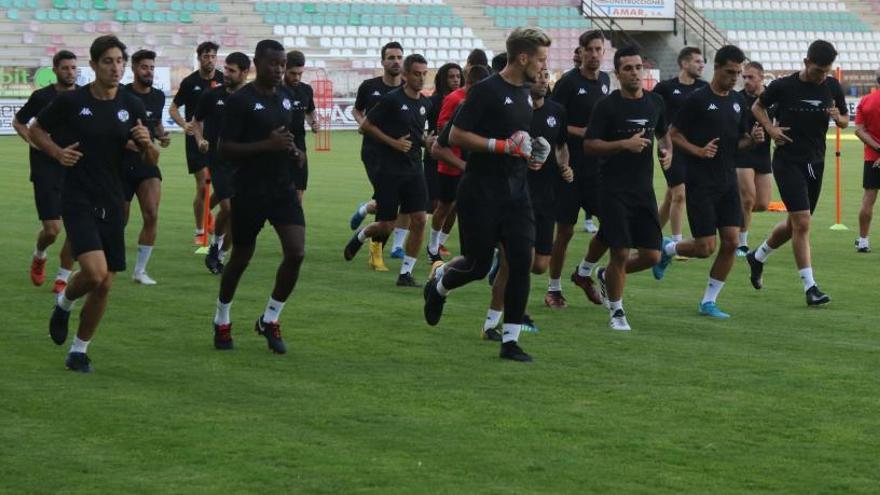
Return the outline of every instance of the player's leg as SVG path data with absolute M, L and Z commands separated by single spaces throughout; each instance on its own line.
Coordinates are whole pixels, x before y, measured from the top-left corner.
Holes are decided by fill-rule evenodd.
M 561 283 L 561 278 L 564 266 L 568 246 L 573 236 L 575 225 L 582 206 L 578 196 L 578 176 L 575 174 L 575 182 L 567 183 L 559 179 L 556 184 L 556 229 L 549 268 L 549 280 L 548 289 L 545 298 L 545 304 L 552 309 L 563 309 L 567 307 L 567 302 L 563 294 Z
M 439 253 L 439 248 L 441 244 L 440 240 L 440 236 L 443 231 L 447 217 L 452 210 L 452 203 L 446 202 L 441 199 L 438 202 L 431 219 L 431 232 L 429 241 L 426 249 L 428 256 L 430 262 L 442 261 L 442 257 Z
M 397 259 L 403 259 L 405 255 L 404 245 L 410 229 L 410 216 L 401 212 L 397 217 L 393 231 L 393 242 L 392 246 L 391 257 Z
M 602 257 L 609 250 L 598 234 L 591 239 L 584 257 L 578 265 L 576 269 L 571 276 L 571 281 L 583 290 L 588 300 L 597 305 L 602 304 L 601 296 L 592 278 L 592 274 Z M 550 303 L 545 300 L 545 304 L 552 307 Z
M 520 348 L 518 344 L 520 332 L 526 320 L 525 315 L 530 287 L 530 271 L 532 263 L 534 236 L 534 223 L 533 218 L 524 218 L 507 215 L 507 219 L 512 222 L 506 226 L 502 241 L 504 255 L 508 270 L 504 296 L 504 311 L 502 329 L 502 344 L 499 357 L 522 362 L 532 361 L 531 357 Z
M 232 173 L 229 167 L 220 162 L 215 153 L 210 153 L 209 158 L 209 168 L 211 179 L 210 185 L 213 190 L 211 197 L 212 206 L 218 206 L 219 210 L 215 218 L 214 229 L 210 242 L 209 251 L 204 260 L 207 269 L 213 274 L 220 274 L 224 268 L 225 256 L 232 244 L 231 233 L 231 198 L 233 194 Z
M 504 310 L 504 300 L 509 274 L 506 257 L 502 254 L 499 258 L 499 267 L 491 291 L 491 299 L 486 319 L 485 318 L 481 332 L 481 339 L 500 342 L 502 340 L 500 328 L 502 318 Z M 503 246 L 499 246 L 500 251 L 504 250 Z
M 377 174 L 372 178 L 375 192 L 374 196 L 377 204 L 376 215 L 376 221 L 356 231 L 345 246 L 344 257 L 348 262 L 353 259 L 363 244 L 368 239 L 375 242 L 381 242 L 386 239 L 393 230 L 398 218 L 398 213 L 401 202 L 400 187 L 405 181 L 407 177 L 389 174 Z M 374 247 L 371 243 L 371 260 L 373 256 Z
M 856 241 L 856 252 L 867 253 L 871 251 L 868 237 L 873 214 L 873 208 L 876 201 L 878 188 L 880 190 L 880 167 L 874 166 L 874 161 L 866 161 L 863 166 L 863 185 L 864 193 L 861 206 L 859 213 L 859 237 Z
M 206 168 L 201 168 L 192 173 L 195 184 L 195 195 L 193 201 L 193 208 L 195 224 L 195 237 L 199 239 L 201 235 L 206 235 L 205 228 L 204 209 L 204 203 L 206 194 L 206 190 L 208 186 Z M 200 240 L 196 238 L 196 243 Z
M 660 262 L 653 269 L 653 274 L 656 280 L 663 279 L 672 259 L 677 256 L 682 256 L 690 258 L 707 258 L 714 253 L 716 245 L 716 236 L 718 213 L 717 208 L 717 193 L 711 192 L 704 189 L 695 187 L 686 196 L 687 215 L 693 238 L 677 241 L 666 238 L 662 242 Z
M 103 250 L 94 250 L 78 255 L 77 260 L 80 265 L 80 270 L 72 278 L 64 293 L 60 294 L 50 322 L 50 335 L 57 345 L 61 345 L 66 339 L 69 316 L 77 299 L 85 298 L 80 314 L 80 319 L 77 333 L 66 358 L 66 368 L 76 371 L 87 372 L 93 371 L 87 353 L 88 346 L 105 311 L 112 282 L 113 273 L 109 271 L 107 261 Z
M 302 165 L 295 178 L 297 200 L 301 206 L 302 205 L 305 192 L 307 189 L 309 170 L 308 169 L 308 157 L 306 152 L 303 152 L 304 156 Z
M 133 278 L 136 282 L 146 285 L 155 285 L 156 281 L 147 275 L 147 266 L 157 237 L 158 215 L 161 192 L 161 180 L 155 176 L 144 180 L 139 184 L 136 193 L 140 207 L 143 220 L 143 226 L 139 234 L 136 264 L 134 269 Z
M 726 226 L 718 229 L 720 241 L 718 252 L 711 268 L 708 282 L 699 306 L 699 314 L 706 316 L 725 319 L 730 317 L 730 315 L 718 309 L 716 302 L 718 297 L 735 262 L 738 240 L 739 228 L 734 226 Z
M 57 177 L 33 176 L 34 195 L 38 216 L 41 222 L 41 228 L 37 235 L 30 271 L 30 277 L 34 285 L 39 286 L 45 282 L 45 267 L 48 256 L 48 248 L 55 242 L 63 227 L 61 219 L 61 180 Z
M 439 236 L 439 240 L 440 242 L 438 251 L 441 256 L 447 257 L 451 255 L 451 254 L 447 247 L 447 243 L 456 222 L 457 214 L 454 201 L 453 200 L 452 206 L 447 215 Z
M 739 235 L 737 252 L 737 256 L 744 256 L 749 252 L 748 243 L 748 234 L 750 229 L 752 214 L 757 204 L 757 175 L 754 168 L 741 167 L 736 169 L 739 192 L 742 207 L 743 227 Z
M 73 271 L 74 265 L 74 260 L 69 239 L 67 237 L 62 246 L 59 257 L 60 259 L 60 264 L 53 287 L 53 292 L 56 294 L 63 292 L 67 285 Z
M 670 195 L 669 222 L 673 241 L 682 239 L 683 226 L 682 222 L 686 203 L 686 188 L 683 183 L 671 188 Z
M 610 314 L 609 327 L 615 330 L 626 331 L 630 329 L 623 306 L 623 294 L 626 278 L 626 266 L 630 256 L 630 248 L 618 247 L 609 249 L 610 257 L 607 267 L 603 269 L 600 275 L 605 284 L 609 310 Z

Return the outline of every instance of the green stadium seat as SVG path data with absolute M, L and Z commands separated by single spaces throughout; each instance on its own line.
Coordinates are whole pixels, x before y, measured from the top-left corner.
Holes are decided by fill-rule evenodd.
M 47 14 L 48 19 L 51 21 L 59 21 L 61 18 L 61 10 L 55 9 L 51 9 Z
M 196 11 L 195 10 L 195 3 L 189 0 L 185 0 L 183 3 L 183 11 L 190 12 Z
M 193 18 L 191 13 L 189 12 L 181 12 L 179 18 L 179 22 L 188 24 L 193 23 Z
M 84 22 L 88 21 L 88 11 L 84 10 L 76 10 L 74 13 L 74 19 L 80 22 Z
M 164 14 L 165 18 L 165 22 L 170 23 L 176 23 L 180 21 L 181 21 L 181 16 L 179 13 L 171 11 L 165 11 Z M 191 15 L 190 18 L 191 20 Z
M 42 22 L 46 21 L 48 17 L 47 12 L 44 10 L 37 10 L 34 14 L 35 19 Z
M 195 3 L 195 10 L 198 12 L 207 12 L 208 10 L 208 4 L 205 2 L 200 1 Z M 289 9 L 289 2 L 288 4 L 287 3 Z
M 261 2 L 254 2 L 254 11 L 260 13 L 265 13 L 266 11 L 266 7 L 265 3 Z
M 8 10 L 7 11 L 7 16 L 6 14 L 7 19 L 11 20 L 16 21 L 20 20 L 20 15 L 17 9 L 10 9 Z
M 218 2 L 208 2 L 208 8 L 209 12 L 216 13 L 220 12 L 220 6 Z
M 182 10 L 182 3 L 178 0 L 173 0 L 171 3 L 170 7 L 172 11 L 178 11 Z M 265 5 L 271 5 L 271 3 L 269 3 Z
M 315 4 L 308 3 L 303 5 L 304 12 L 311 14 L 316 14 L 318 11 L 315 5 Z
M 153 23 L 154 21 L 154 16 L 152 12 L 148 11 L 143 11 L 141 14 L 141 21 L 147 23 Z
M 69 10 L 63 10 L 61 16 L 61 20 L 69 22 L 74 21 L 74 12 L 75 11 L 67 9 Z

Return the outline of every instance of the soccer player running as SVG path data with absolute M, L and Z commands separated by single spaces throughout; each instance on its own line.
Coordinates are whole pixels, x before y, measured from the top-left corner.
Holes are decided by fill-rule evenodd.
M 670 123 L 674 122 L 678 112 L 690 94 L 699 89 L 707 86 L 707 82 L 701 79 L 705 64 L 702 52 L 696 47 L 685 47 L 680 51 L 677 60 L 680 70 L 678 76 L 658 83 L 652 91 L 664 97 L 668 118 Z M 686 198 L 685 182 L 686 178 L 686 154 L 679 149 L 673 155 L 672 165 L 664 173 L 668 187 L 659 210 L 661 228 L 665 227 L 666 223 L 670 223 L 672 240 L 677 242 L 682 240 L 682 221 Z
M 859 214 L 859 236 L 855 241 L 855 250 L 860 253 L 868 253 L 872 251 L 868 239 L 870 226 L 877 197 L 877 192 L 880 187 L 880 91 L 873 91 L 861 99 L 858 105 L 855 118 L 856 130 L 855 134 L 864 144 L 864 156 L 863 183 L 864 193 Z M 878 87 L 880 87 L 880 69 L 875 76 Z
M 219 135 L 228 97 L 245 85 L 251 65 L 250 57 L 240 52 L 234 52 L 226 56 L 224 70 L 224 82 L 223 86 L 209 90 L 200 99 L 194 115 L 193 134 L 200 152 L 207 154 L 207 161 L 213 192 L 210 199 L 212 208 L 219 205 L 219 211 L 217 215 L 208 253 L 205 258 L 205 265 L 212 274 L 222 273 L 226 254 L 232 244 L 230 223 L 231 207 L 231 198 L 233 194 L 232 177 L 233 173 L 232 166 L 219 155 L 218 148 Z
M 58 81 L 33 92 L 26 103 L 16 114 L 12 122 L 13 127 L 18 134 L 29 146 L 30 179 L 33 184 L 34 194 L 38 217 L 41 222 L 41 229 L 38 233 L 30 271 L 30 277 L 33 284 L 40 287 L 45 281 L 45 267 L 48 255 L 47 250 L 56 240 L 62 229 L 61 210 L 62 202 L 61 193 L 65 176 L 67 172 L 66 168 L 37 147 L 31 138 L 29 124 L 58 94 L 76 89 L 77 59 L 74 53 L 63 49 L 53 56 L 53 71 Z M 60 265 L 53 287 L 53 292 L 59 293 L 64 290 L 73 269 L 73 261 L 69 241 L 65 240 L 60 253 Z
M 194 243 L 198 245 L 202 244 L 207 219 L 203 219 L 204 211 L 204 203 L 207 187 L 207 175 L 205 171 L 207 164 L 206 156 L 199 152 L 193 133 L 193 116 L 201 96 L 205 91 L 223 85 L 223 74 L 215 69 L 217 51 L 220 46 L 210 41 L 205 41 L 198 45 L 196 52 L 198 58 L 199 68 L 181 81 L 180 85 L 169 109 L 170 117 L 185 131 L 186 155 L 187 165 L 189 173 L 194 176 L 196 189 L 193 204 L 193 209 L 195 222 Z M 180 106 L 184 107 L 185 116 L 180 116 Z
M 137 195 L 143 221 L 143 225 L 138 238 L 137 256 L 133 276 L 134 282 L 144 285 L 155 285 L 157 282 L 147 274 L 147 267 L 157 236 L 158 214 L 161 190 L 161 174 L 158 166 L 142 163 L 140 150 L 134 142 L 130 142 L 124 159 L 125 175 L 123 179 L 123 188 L 125 195 L 124 213 L 126 225 L 128 223 L 131 200 Z M 158 140 L 161 147 L 166 148 L 170 145 L 170 134 L 163 129 L 162 118 L 165 102 L 165 93 L 153 87 L 156 53 L 148 50 L 139 50 L 132 55 L 133 82 L 124 88 L 140 99 L 144 105 L 147 118 L 145 124 L 154 139 Z
M 595 103 L 609 93 L 611 85 L 609 75 L 599 69 L 605 52 L 605 38 L 600 30 L 591 30 L 582 34 L 579 39 L 581 50 L 582 64 L 579 71 L 570 71 L 555 84 L 552 99 L 565 107 L 567 117 L 568 145 L 575 180 L 570 184 L 560 178 L 556 179 L 557 191 L 556 235 L 549 270 L 549 286 L 543 302 L 552 309 L 562 309 L 568 306 L 562 291 L 561 278 L 568 246 L 573 236 L 579 213 L 582 208 L 588 212 L 587 218 L 598 212 L 599 184 L 599 165 L 597 157 L 584 153 L 583 138 Z
M 268 348 L 278 354 L 286 354 L 286 345 L 282 337 L 279 319 L 285 303 L 295 287 L 305 254 L 305 219 L 291 176 L 291 159 L 302 159 L 289 128 L 293 111 L 292 96 L 283 85 L 286 61 L 284 47 L 275 40 L 262 40 L 257 44 L 253 61 L 256 68 L 256 79 L 227 97 L 218 146 L 220 158 L 234 168 L 231 206 L 232 252 L 222 274 L 214 321 L 214 345 L 217 350 L 233 349 L 230 309 L 237 286 L 255 251 L 256 239 L 267 220 L 274 228 L 281 244 L 283 259 L 277 270 L 274 287 L 263 314 L 255 322 L 255 332 L 266 338 Z
M 672 146 L 668 135 L 665 105 L 660 96 L 643 90 L 642 81 L 643 63 L 639 53 L 635 47 L 625 47 L 616 51 L 613 64 L 621 87 L 596 104 L 586 131 L 584 147 L 587 152 L 601 157 L 601 193 L 599 201 L 600 229 L 595 238 L 610 249 L 610 259 L 606 268 L 598 268 L 597 273 L 610 314 L 609 327 L 615 330 L 626 331 L 630 329 L 623 306 L 623 294 L 627 274 L 648 269 L 660 259 L 661 231 L 653 186 L 654 142 L 657 138 L 657 155 L 662 168 L 669 168 L 672 158 Z M 637 249 L 637 255 L 630 257 L 630 250 Z
M 360 127 L 367 114 L 385 94 L 403 85 L 401 74 L 403 58 L 403 49 L 399 42 L 389 42 L 382 47 L 381 54 L 383 70 L 383 75 L 378 77 L 365 80 L 359 86 L 352 114 Z M 367 176 L 375 192 L 376 184 L 374 178 L 375 171 L 378 167 L 374 152 L 377 145 L 373 138 L 365 134 L 362 141 L 361 157 L 364 164 Z M 389 271 L 383 260 L 383 247 L 386 239 L 371 239 L 368 264 L 373 270 L 382 272 Z M 368 214 L 373 214 L 377 213 L 377 208 L 375 198 L 360 204 L 350 219 L 350 230 L 357 230 Z M 403 223 L 397 226 L 402 227 Z
M 444 265 L 437 261 L 424 291 L 425 300 L 424 313 L 427 323 L 432 326 L 439 323 L 446 298 L 450 291 L 486 276 L 491 268 L 494 249 L 499 242 L 503 245 L 509 273 L 505 296 L 500 357 L 517 361 L 531 361 L 531 356 L 522 350 L 517 343 L 527 303 L 530 283 L 529 278 L 535 234 L 534 219 L 527 184 L 528 161 L 531 157 L 531 138 L 528 133 L 532 119 L 531 96 L 527 85 L 535 82 L 546 65 L 547 55 L 551 40 L 544 31 L 534 28 L 517 28 L 511 32 L 506 41 L 508 63 L 504 70 L 475 85 L 470 91 L 451 129 L 450 143 L 470 152 L 465 173 L 459 186 L 457 204 L 463 254 Z
M 301 203 L 308 184 L 308 157 L 306 151 L 306 135 L 305 124 L 308 123 L 312 132 L 317 133 L 320 129 L 320 125 L 315 115 L 314 91 L 310 85 L 302 81 L 306 61 L 305 56 L 302 52 L 295 50 L 288 52 L 285 76 L 285 84 L 288 90 L 293 96 L 293 116 L 291 132 L 294 136 L 296 146 L 303 155 L 301 166 L 294 163 L 292 174 L 298 197 Z
M 735 260 L 739 229 L 742 222 L 742 211 L 736 175 L 736 161 L 739 150 L 746 149 L 764 141 L 764 129 L 760 126 L 749 127 L 748 111 L 740 95 L 733 89 L 742 73 L 745 55 L 737 46 L 728 45 L 720 48 L 715 54 L 713 77 L 709 86 L 693 92 L 677 114 L 670 133 L 677 150 L 687 154 L 686 171 L 687 203 L 688 220 L 694 238 L 678 242 L 665 238 L 661 260 L 654 268 L 655 279 L 662 279 L 673 256 L 678 255 L 699 258 L 708 258 L 717 250 L 716 230 L 721 241 L 699 309 L 699 314 L 710 317 L 725 319 L 731 316 L 718 308 L 716 302 Z
M 546 155 L 538 156 L 541 151 L 536 143 L 533 153 L 534 161 L 530 161 L 527 176 L 529 191 L 535 223 L 535 237 L 531 274 L 541 275 L 547 271 L 552 251 L 555 222 L 555 186 L 557 175 L 570 183 L 573 179 L 573 172 L 569 166 L 569 156 L 567 144 L 567 130 L 565 110 L 560 104 L 546 98 L 549 86 L 549 71 L 545 69 L 540 72 L 536 82 L 530 86 L 533 110 L 530 133 L 533 138 L 543 138 L 543 143 L 540 147 Z M 507 264 L 502 256 L 499 269 L 493 284 L 491 303 L 481 331 L 481 337 L 485 340 L 501 341 L 503 335 L 498 330 L 503 313 L 504 298 L 508 276 Z M 524 324 L 534 329 L 534 324 L 528 316 L 524 315 Z
M 765 128 L 769 136 L 776 144 L 772 165 L 774 177 L 782 200 L 788 212 L 788 218 L 776 225 L 769 237 L 755 250 L 750 252 L 746 258 L 750 266 L 750 280 L 754 288 L 759 289 L 763 286 L 763 268 L 770 254 L 791 239 L 796 264 L 802 282 L 808 306 L 828 304 L 832 299 L 820 290 L 814 279 L 809 238 L 811 219 L 820 195 L 823 174 L 829 116 L 839 128 L 846 128 L 849 122 L 847 105 L 839 82 L 829 75 L 837 55 L 834 45 L 821 39 L 810 43 L 802 70 L 785 77 L 774 80 L 755 103 L 752 110 L 759 124 Z M 777 125 L 773 125 L 766 110 L 776 104 Z
M 410 54 L 404 61 L 403 68 L 404 86 L 388 93 L 372 108 L 361 125 L 362 132 L 375 141 L 374 155 L 377 167 L 373 174 L 377 207 L 376 221 L 357 231 L 344 248 L 344 258 L 351 261 L 367 238 L 380 238 L 388 236 L 394 228 L 399 213 L 410 216 L 410 230 L 406 246 L 405 255 L 397 282 L 398 287 L 422 287 L 413 279 L 412 272 L 421 248 L 426 222 L 427 189 L 422 166 L 422 150 L 425 145 L 425 127 L 430 101 L 421 94 L 428 71 L 427 61 L 420 54 Z
M 95 74 L 95 81 L 85 86 L 59 95 L 39 114 L 30 134 L 32 141 L 55 160 L 69 169 L 62 191 L 62 216 L 73 254 L 80 266 L 63 293 L 59 294 L 49 325 L 50 338 L 59 346 L 67 339 L 69 318 L 76 300 L 86 297 L 81 311 L 78 331 L 66 359 L 67 368 L 75 371 L 92 372 L 87 350 L 105 310 L 114 274 L 125 269 L 124 214 L 123 210 L 122 163 L 129 139 L 140 148 L 142 163 L 156 167 L 160 151 L 152 142 L 143 103 L 129 91 L 122 90 L 119 85 L 128 58 L 125 45 L 114 36 L 102 36 L 94 40 L 90 48 L 90 65 Z
M 743 224 L 739 236 L 739 241 L 736 256 L 743 257 L 749 252 L 748 237 L 752 219 L 752 212 L 766 211 L 769 205 L 772 183 L 770 140 L 766 140 L 752 148 L 741 151 L 737 161 L 737 176 L 743 214 Z M 743 73 L 744 89 L 739 92 L 744 102 L 744 108 L 749 109 L 746 113 L 748 128 L 753 128 L 757 122 L 750 110 L 754 103 L 765 89 L 763 84 L 764 70 L 760 62 L 750 61 L 745 66 Z M 770 111 L 771 119 L 775 113 L 775 108 Z

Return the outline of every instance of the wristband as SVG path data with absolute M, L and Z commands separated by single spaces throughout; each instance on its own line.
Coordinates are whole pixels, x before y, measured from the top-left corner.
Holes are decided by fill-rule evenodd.
M 499 140 L 490 138 L 488 141 L 488 150 L 493 153 L 498 154 L 505 154 L 506 140 Z

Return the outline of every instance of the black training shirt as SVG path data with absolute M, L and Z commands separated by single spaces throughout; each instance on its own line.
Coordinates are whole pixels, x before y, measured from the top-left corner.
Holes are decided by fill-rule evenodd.
M 26 125 L 42 111 L 58 94 L 54 83 L 33 92 L 23 107 L 16 113 L 15 117 L 18 122 Z M 64 174 L 64 167 L 40 150 L 30 147 L 29 153 L 31 176 L 31 180 L 36 176 L 51 174 Z
M 182 80 L 173 101 L 178 107 L 185 107 L 185 120 L 190 122 L 195 112 L 200 98 L 203 93 L 208 90 L 223 85 L 224 80 L 223 75 L 220 71 L 215 70 L 215 74 L 213 78 L 208 80 L 201 78 L 199 71 L 195 71 Z
M 765 141 L 751 148 L 739 151 L 739 155 L 737 160 L 740 165 L 756 166 L 761 165 L 769 168 L 771 160 L 771 141 L 765 132 Z M 751 95 L 744 89 L 739 92 L 744 104 L 746 122 L 746 127 L 750 130 L 758 123 L 751 110 L 752 106 L 759 97 Z M 768 113 L 772 121 L 775 115 L 775 106 L 769 109 Z
M 567 126 L 565 109 L 559 104 L 552 100 L 545 99 L 544 103 L 539 109 L 534 109 L 531 123 L 530 134 L 533 138 L 544 137 L 551 146 L 550 154 L 540 170 L 528 170 L 527 174 L 532 202 L 553 201 L 553 187 L 560 174 L 555 152 L 557 146 L 566 144 Z
M 573 70 L 566 73 L 556 84 L 551 98 L 565 108 L 569 125 L 577 127 L 587 127 L 594 107 L 597 101 L 609 94 L 611 85 L 609 75 L 600 71 L 596 80 L 586 79 L 579 70 Z M 576 167 L 583 164 L 594 168 L 598 167 L 597 157 L 585 155 L 583 149 L 583 136 L 573 136 L 567 134 L 567 140 L 572 160 L 572 165 Z
M 661 81 L 655 85 L 653 92 L 663 97 L 667 112 L 667 116 L 670 122 L 674 122 L 679 111 L 688 97 L 695 91 L 708 86 L 707 82 L 701 79 L 696 79 L 691 85 L 681 83 L 677 76 L 667 80 Z
M 403 83 L 397 86 L 389 86 L 385 84 L 381 76 L 365 80 L 361 84 L 358 89 L 354 107 L 365 115 L 377 104 L 381 97 L 393 90 L 403 85 Z M 365 134 L 363 140 L 363 147 L 368 151 L 372 151 L 373 146 L 376 144 L 374 140 Z
M 790 127 L 785 133 L 794 142 L 776 147 L 776 155 L 787 160 L 808 163 L 821 163 L 825 160 L 826 136 L 829 125 L 828 109 L 836 106 L 842 115 L 846 115 L 848 110 L 843 92 L 838 81 L 828 76 L 820 85 L 802 81 L 797 72 L 788 76 L 774 80 L 760 96 L 760 100 L 766 108 L 777 104 L 776 115 L 779 127 Z
M 306 142 L 305 115 L 315 111 L 314 96 L 313 88 L 308 84 L 301 82 L 298 84 L 286 87 L 292 96 L 293 114 L 291 128 L 296 145 L 301 151 L 306 151 Z
M 120 176 L 126 144 L 131 136 L 131 130 L 139 118 L 142 123 L 147 119 L 143 103 L 129 92 L 120 87 L 113 100 L 98 100 L 90 93 L 90 84 L 72 91 L 59 94 L 37 117 L 39 124 L 52 135 L 53 141 L 62 148 L 78 142 L 78 149 L 83 155 L 74 167 L 69 168 L 62 193 L 63 201 L 68 204 L 75 203 L 97 206 L 121 204 L 123 200 Z
M 204 93 L 199 100 L 194 116 L 194 120 L 203 122 L 203 136 L 210 144 L 210 149 L 216 151 L 217 142 L 225 111 L 227 98 L 231 95 L 227 87 L 222 86 L 210 90 Z
M 382 173 L 395 174 L 405 174 L 416 173 L 422 170 L 421 162 L 422 152 L 424 145 L 423 137 L 428 112 L 430 108 L 430 99 L 420 95 L 415 99 L 409 97 L 402 88 L 397 88 L 385 95 L 367 114 L 367 119 L 385 134 L 395 139 L 408 135 L 412 145 L 408 153 L 402 153 L 383 143 L 377 141 L 375 145 L 377 165 Z
M 165 103 L 165 94 L 161 90 L 151 87 L 149 92 L 144 94 L 138 92 L 133 89 L 132 82 L 124 86 L 125 90 L 141 100 L 145 107 L 146 121 L 142 123 L 149 129 L 150 133 L 153 138 L 158 138 L 158 126 L 161 122 L 163 112 Z M 141 160 L 139 151 L 138 153 L 127 149 L 124 161 L 129 164 L 139 164 Z

